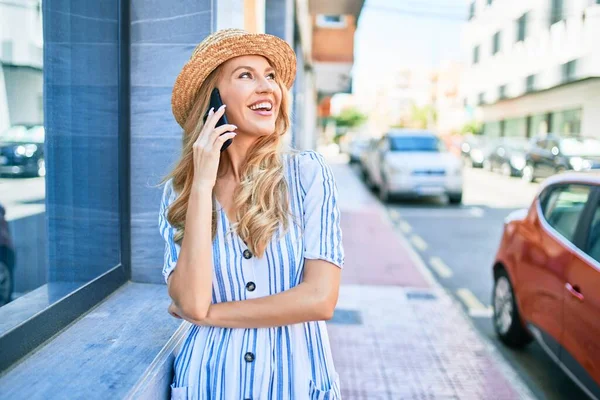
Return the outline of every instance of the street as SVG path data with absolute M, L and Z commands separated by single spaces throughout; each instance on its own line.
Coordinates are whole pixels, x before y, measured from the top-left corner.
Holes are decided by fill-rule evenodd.
M 510 350 L 497 340 L 492 325 L 491 297 L 493 284 L 491 268 L 502 232 L 503 220 L 511 211 L 529 206 L 540 185 L 526 183 L 517 178 L 509 178 L 479 169 L 466 168 L 463 206 L 449 206 L 439 199 L 431 199 L 394 202 L 387 207 L 391 219 L 406 236 L 437 280 L 464 308 L 476 327 L 504 356 L 529 386 L 533 393 L 541 399 L 586 399 L 585 395 L 545 353 L 537 343 L 533 343 L 521 351 Z

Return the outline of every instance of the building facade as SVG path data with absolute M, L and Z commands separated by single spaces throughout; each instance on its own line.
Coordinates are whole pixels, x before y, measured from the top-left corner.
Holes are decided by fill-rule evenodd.
M 600 0 L 476 0 L 470 3 L 469 21 L 464 31 L 463 41 L 464 49 L 469 55 L 469 61 L 463 76 L 462 95 L 469 114 L 483 122 L 483 133 L 488 136 L 517 136 L 528 137 L 550 133 L 569 136 L 600 136 L 600 53 L 597 48 L 600 35 Z

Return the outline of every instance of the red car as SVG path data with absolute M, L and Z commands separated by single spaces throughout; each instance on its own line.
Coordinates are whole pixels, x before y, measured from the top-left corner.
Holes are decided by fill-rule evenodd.
M 545 181 L 538 195 L 529 209 L 516 211 L 507 217 L 501 242 L 493 268 L 494 286 L 492 303 L 494 308 L 494 324 L 497 335 L 508 346 L 521 347 L 536 339 L 550 356 L 591 398 L 600 399 L 600 174 L 584 173 L 567 173 L 554 176 Z

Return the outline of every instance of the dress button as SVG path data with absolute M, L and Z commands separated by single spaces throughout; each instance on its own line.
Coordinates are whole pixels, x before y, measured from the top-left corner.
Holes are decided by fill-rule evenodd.
M 254 282 L 248 282 L 246 285 L 246 289 L 251 292 L 255 290 L 256 286 Z
M 252 253 L 247 249 L 243 251 L 243 256 L 245 259 L 249 259 L 252 258 Z
M 244 356 L 245 361 L 248 362 L 253 362 L 255 358 L 255 355 L 251 352 L 247 352 Z

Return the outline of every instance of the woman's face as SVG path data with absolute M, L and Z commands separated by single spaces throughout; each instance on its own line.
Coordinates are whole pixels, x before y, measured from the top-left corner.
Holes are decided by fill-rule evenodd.
M 237 132 L 257 136 L 266 136 L 274 133 L 276 120 L 279 114 L 282 95 L 281 89 L 276 80 L 276 73 L 265 57 L 254 55 L 235 57 L 224 63 L 218 86 L 223 102 L 226 106 L 226 113 L 229 123 L 236 125 L 238 128 Z

